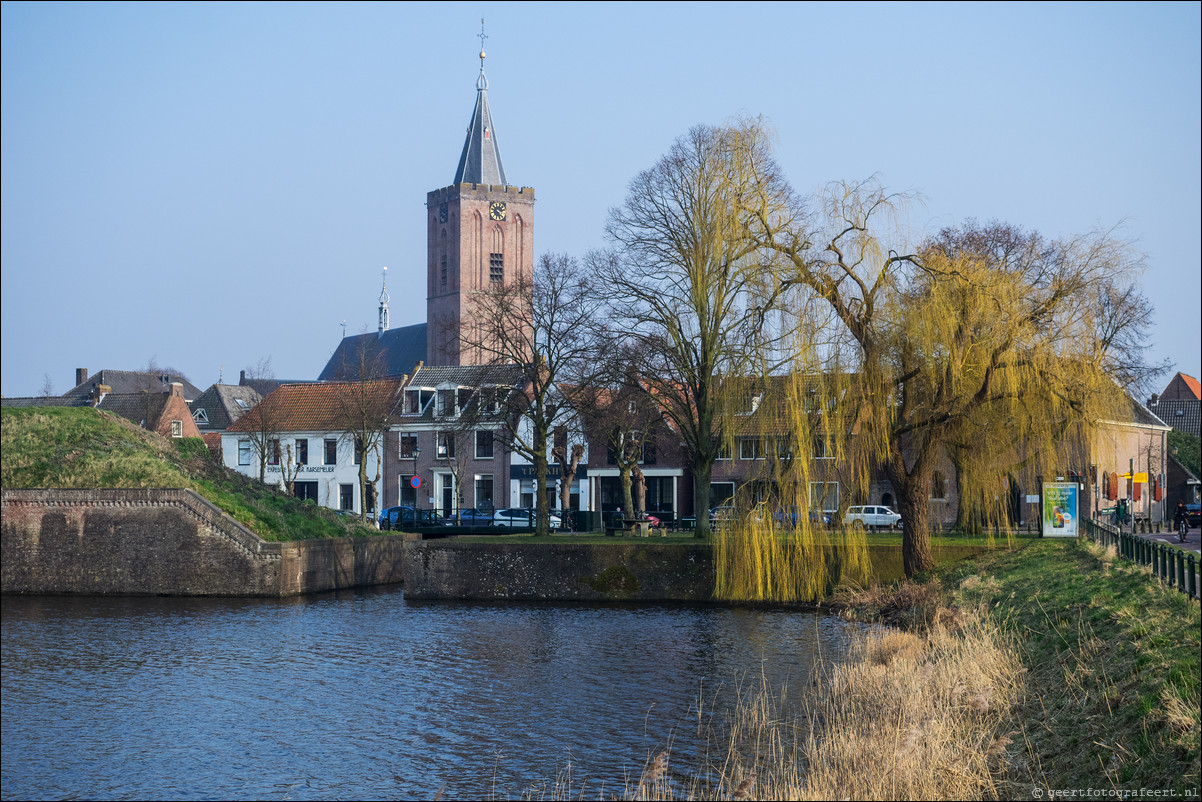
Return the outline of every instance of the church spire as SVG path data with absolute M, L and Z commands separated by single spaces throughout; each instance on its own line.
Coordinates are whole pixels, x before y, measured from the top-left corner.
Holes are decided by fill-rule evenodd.
M 467 183 L 503 185 L 507 183 L 487 98 L 488 81 L 484 72 L 484 61 L 486 54 L 483 45 L 487 36 L 484 32 L 484 19 L 482 21 L 480 61 L 481 67 L 477 82 L 477 99 L 467 132 L 467 136 L 453 183 Z
M 389 295 L 386 289 L 386 275 L 387 267 L 383 267 L 382 289 L 380 297 L 378 336 L 382 336 L 389 328 L 389 309 L 388 307 Z

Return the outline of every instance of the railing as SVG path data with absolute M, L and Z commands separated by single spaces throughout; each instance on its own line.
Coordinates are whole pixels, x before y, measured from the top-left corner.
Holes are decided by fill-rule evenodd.
M 1111 524 L 1086 519 L 1084 530 L 1089 539 L 1104 546 L 1113 546 L 1120 556 L 1149 567 L 1157 578 L 1194 599 L 1199 599 L 1199 560 L 1195 555 L 1172 547 L 1164 543 L 1154 543 L 1142 537 L 1123 531 Z

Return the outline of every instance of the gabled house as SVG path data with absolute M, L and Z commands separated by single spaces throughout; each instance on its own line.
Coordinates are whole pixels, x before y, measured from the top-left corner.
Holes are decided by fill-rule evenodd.
M 209 448 L 211 453 L 220 458 L 221 452 L 221 433 L 261 401 L 262 397 L 258 391 L 250 386 L 214 384 L 189 404 L 193 421 Z
M 120 416 L 146 429 L 154 431 L 166 437 L 201 437 L 184 397 L 184 390 L 180 382 L 170 384 L 168 392 L 105 393 L 99 396 L 96 408 Z
M 405 377 L 400 407 L 393 417 L 384 450 L 384 506 L 402 505 L 435 510 L 446 516 L 464 508 L 493 509 L 519 505 L 520 498 L 514 487 L 513 469 L 503 416 L 509 409 L 505 401 L 522 381 L 522 370 L 516 366 L 452 366 L 430 367 L 418 360 L 411 377 Z
M 260 459 L 266 457 L 265 482 L 287 488 L 298 498 L 311 499 L 322 506 L 357 513 L 374 512 L 386 481 L 383 469 L 384 435 L 399 404 L 403 378 L 353 382 L 282 384 L 228 427 L 222 435 L 223 464 L 247 476 L 259 478 Z M 366 495 L 360 490 L 360 465 L 364 462 L 368 483 Z

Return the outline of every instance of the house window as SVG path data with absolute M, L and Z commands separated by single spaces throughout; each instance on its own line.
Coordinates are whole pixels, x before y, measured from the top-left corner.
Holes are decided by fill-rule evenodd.
M 493 484 L 493 475 L 489 474 L 475 475 L 475 505 L 478 509 L 487 510 L 492 510 L 494 507 Z
M 758 454 L 757 440 L 753 438 L 743 438 L 739 440 L 740 448 L 740 460 L 752 460 L 757 458 Z
M 489 265 L 490 269 L 489 275 L 491 283 L 504 283 L 503 253 L 490 253 Z
M 208 424 L 207 410 L 200 408 L 193 413 L 194 422 L 199 426 Z
M 399 494 L 400 504 L 404 506 L 417 507 L 417 489 L 413 487 L 412 482 L 415 474 L 401 474 L 400 479 Z
M 453 434 L 445 432 L 440 432 L 437 437 L 437 457 L 441 459 L 453 459 L 455 456 L 455 440 Z
M 824 437 L 816 434 L 813 438 L 813 457 L 816 459 L 832 459 L 833 457 L 828 448 L 827 443 Z
M 656 444 L 654 438 L 649 435 L 642 445 L 642 462 L 646 465 L 652 465 L 656 464 L 657 458 Z
M 499 394 L 498 388 L 494 387 L 489 387 L 480 390 L 481 398 L 481 408 L 488 414 L 496 414 L 500 411 Z
M 447 257 L 445 254 L 441 256 L 440 269 L 440 281 L 442 289 L 446 289 L 448 282 L 448 274 Z
M 477 459 L 490 459 L 494 456 L 493 439 L 493 432 L 489 430 L 478 430 L 475 434 L 475 455 Z
M 181 420 L 172 420 L 171 427 L 172 437 L 177 438 L 183 438 L 183 428 Z
M 238 440 L 238 465 L 243 466 L 247 466 L 251 465 L 252 455 L 252 446 L 250 440 Z
M 734 482 L 711 482 L 709 507 L 728 505 L 733 502 L 734 490 Z
M 300 465 L 308 465 L 308 439 L 296 439 L 296 463 Z
M 281 456 L 281 448 L 279 440 L 271 440 L 268 444 L 268 464 L 273 465 L 279 465 Z
M 400 449 L 399 456 L 402 458 L 415 458 L 418 445 L 418 440 L 417 435 L 401 435 L 400 440 Z
M 354 446 L 354 464 L 361 464 L 363 460 L 364 446 L 364 442 L 362 437 L 356 436 Z
M 837 510 L 839 505 L 839 486 L 837 482 L 814 482 L 809 484 L 811 509 L 833 512 Z
M 457 413 L 456 403 L 457 397 L 456 391 L 452 390 L 440 390 L 437 394 L 437 414 L 441 416 L 446 416 L 453 415 Z
M 717 444 L 717 453 L 716 460 L 731 460 L 732 456 L 731 448 L 729 443 L 723 441 Z
M 333 465 L 337 464 L 337 439 L 330 438 L 324 440 L 324 465 Z
M 939 471 L 935 471 L 932 476 L 930 486 L 932 499 L 945 499 L 945 484 L 944 475 Z
M 339 503 L 339 509 L 353 511 L 354 509 L 354 484 L 340 484 Z

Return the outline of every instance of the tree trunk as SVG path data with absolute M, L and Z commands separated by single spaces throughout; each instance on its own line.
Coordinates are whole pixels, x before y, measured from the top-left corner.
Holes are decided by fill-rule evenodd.
M 544 536 L 549 535 L 549 508 L 546 491 L 547 473 L 549 462 L 547 452 L 547 434 L 546 430 L 536 425 L 533 440 L 533 464 L 535 475 L 536 512 L 535 531 L 535 536 Z
M 710 468 L 698 469 L 695 465 L 693 469 L 694 485 L 694 513 L 696 518 L 695 535 L 696 539 L 708 539 L 711 534 L 708 503 L 711 490 L 711 480 L 712 474 Z
M 622 511 L 625 517 L 631 517 L 634 510 L 634 506 L 632 494 L 632 484 L 631 469 L 625 466 L 620 468 L 620 483 L 623 494 L 623 504 Z
M 633 508 L 635 513 L 641 513 L 645 512 L 646 502 L 646 480 L 644 475 L 640 468 L 636 465 L 632 470 L 632 474 L 634 490 Z
M 898 506 L 903 522 L 903 536 L 902 547 L 903 565 L 906 577 L 911 577 L 920 572 L 929 570 L 935 566 L 930 544 L 929 513 L 925 480 L 911 475 L 900 477 L 901 481 L 894 482 L 899 492 Z

